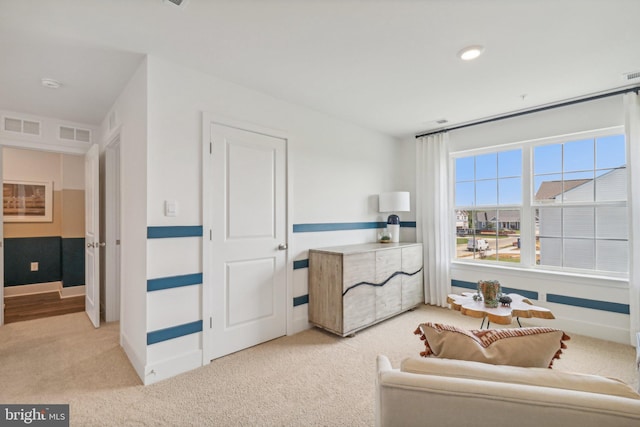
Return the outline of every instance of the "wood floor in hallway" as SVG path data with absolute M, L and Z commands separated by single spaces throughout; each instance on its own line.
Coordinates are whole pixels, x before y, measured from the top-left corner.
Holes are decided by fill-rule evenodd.
M 48 292 L 39 294 L 4 297 L 5 307 L 4 318 L 5 324 L 21 321 L 41 318 L 71 313 L 84 311 L 85 307 L 85 299 L 84 295 L 65 298 L 60 298 L 59 292 Z

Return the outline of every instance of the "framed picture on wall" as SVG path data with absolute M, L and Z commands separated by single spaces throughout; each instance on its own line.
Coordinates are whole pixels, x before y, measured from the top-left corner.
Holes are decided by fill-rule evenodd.
M 3 208 L 4 222 L 53 222 L 53 209 L 52 182 L 39 182 L 21 181 L 3 180 Z

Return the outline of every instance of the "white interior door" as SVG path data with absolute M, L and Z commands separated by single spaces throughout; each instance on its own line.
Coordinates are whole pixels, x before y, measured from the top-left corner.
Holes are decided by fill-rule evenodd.
M 210 261 L 211 281 L 211 325 L 210 360 L 282 336 L 286 334 L 286 300 L 287 296 L 286 271 L 286 140 L 246 130 L 211 124 L 212 146 L 207 187 L 211 192 L 210 198 L 211 204 L 211 257 Z
M 85 155 L 85 274 L 85 310 L 89 318 L 96 328 L 100 326 L 100 310 L 99 297 L 100 299 L 99 278 L 100 273 L 99 264 L 99 250 L 100 246 L 99 235 L 99 148 L 97 144 L 94 144 Z
M 105 307 L 105 322 L 119 321 L 120 317 L 120 195 L 120 145 L 117 141 L 106 148 L 105 155 L 105 205 L 104 209 L 105 233 L 104 240 L 106 244 L 104 251 L 104 267 L 105 272 L 104 291 L 104 299 L 102 303 Z
M 2 303 L 2 308 L 0 311 L 0 326 L 4 324 L 4 253 L 3 224 L 3 209 L 0 209 L 0 300 Z M 3 160 L 2 156 L 3 152 L 2 146 L 0 146 L 0 183 L 3 183 Z

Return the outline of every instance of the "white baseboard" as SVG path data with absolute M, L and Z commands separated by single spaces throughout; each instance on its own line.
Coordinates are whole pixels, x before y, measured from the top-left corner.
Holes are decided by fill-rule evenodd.
M 144 374 L 145 370 L 144 363 L 137 355 L 130 343 L 126 335 L 120 330 L 120 343 L 124 350 L 132 366 L 144 384 Z
M 60 297 L 62 298 L 66 298 L 85 295 L 85 285 L 79 285 L 81 286 L 63 287 L 60 291 Z
M 307 318 L 302 318 L 300 319 L 294 319 L 292 327 L 293 327 L 293 331 L 292 331 L 287 335 L 292 335 L 303 331 L 311 328 L 314 326 L 309 323 Z
M 23 285 L 13 286 L 4 287 L 4 296 L 7 297 L 29 295 L 36 294 L 59 291 L 62 289 L 62 282 L 57 281 L 55 282 L 50 282 L 34 284 Z
M 149 385 L 191 370 L 198 368 L 202 366 L 202 350 L 196 350 L 180 355 L 177 357 L 163 360 L 163 361 L 147 365 L 145 369 L 146 374 L 143 380 L 145 385 Z

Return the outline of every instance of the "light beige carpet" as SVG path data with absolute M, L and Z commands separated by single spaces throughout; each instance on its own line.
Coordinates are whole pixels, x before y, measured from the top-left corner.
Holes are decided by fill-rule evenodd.
M 388 355 L 395 367 L 405 357 L 419 354 L 424 344 L 412 333 L 420 322 L 433 321 L 474 329 L 480 327 L 480 321 L 443 308 L 423 306 L 360 332 L 354 338 L 340 338 L 315 328 L 289 337 L 285 337 L 215 360 L 209 365 L 150 386 L 143 387 L 118 343 L 119 324 L 108 324 L 95 331 L 83 313 L 79 313 L 6 325 L 0 328 L 0 403 L 70 403 L 71 426 L 372 426 L 374 419 L 373 411 L 375 359 L 378 354 Z M 618 377 L 637 389 L 637 372 L 635 368 L 635 349 L 630 346 L 570 334 L 571 338 L 561 359 L 554 362 L 555 369 Z

